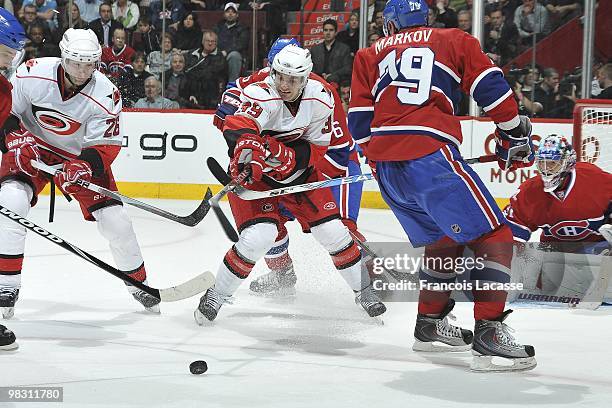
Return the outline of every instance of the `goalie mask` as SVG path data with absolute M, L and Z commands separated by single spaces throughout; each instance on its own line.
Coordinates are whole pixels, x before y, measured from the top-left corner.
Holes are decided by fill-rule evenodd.
M 101 47 L 95 34 L 92 30 L 86 29 L 76 29 L 70 28 L 64 34 L 59 44 L 61 52 L 62 66 L 69 79 L 74 85 L 79 86 L 85 84 L 91 77 L 94 71 L 99 68 L 102 51 Z
M 308 77 L 312 71 L 313 65 L 311 58 L 310 51 L 293 45 L 290 45 L 283 48 L 275 57 L 271 67 L 271 71 L 270 75 L 274 82 L 274 85 L 282 100 L 286 102 L 292 102 L 298 99 L 307 83 Z
M 569 173 L 574 169 L 576 162 L 576 152 L 566 138 L 554 134 L 546 137 L 540 144 L 536 158 L 536 165 L 544 184 L 544 191 L 551 192 L 558 188 L 563 182 Z

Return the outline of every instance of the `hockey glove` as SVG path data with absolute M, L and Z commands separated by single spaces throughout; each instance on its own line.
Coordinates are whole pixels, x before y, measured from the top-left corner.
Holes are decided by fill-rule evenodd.
M 214 126 L 218 128 L 221 131 L 223 131 L 224 122 L 227 115 L 233 115 L 239 108 L 241 104 L 240 96 L 241 94 L 240 90 L 236 88 L 226 89 L 221 98 L 221 102 L 218 104 L 213 121 Z
M 269 155 L 266 161 L 267 165 L 273 170 L 268 175 L 276 180 L 283 180 L 290 176 L 293 173 L 296 166 L 296 155 L 295 150 L 287 146 L 268 135 L 265 140 L 266 145 Z
M 38 169 L 32 166 L 31 160 L 40 161 L 40 153 L 33 135 L 28 130 L 17 130 L 8 134 L 5 139 L 7 151 L 4 156 L 9 164 L 9 172 L 13 173 L 13 174 L 21 172 L 33 177 L 38 176 Z
M 519 116 L 520 124 L 512 130 L 504 130 L 497 127 L 495 131 L 496 148 L 495 153 L 498 157 L 497 161 L 499 166 L 502 170 L 513 170 L 518 168 L 531 166 L 534 162 L 535 157 L 531 134 L 532 127 L 529 118 L 525 116 Z
M 57 185 L 61 187 L 62 190 L 71 195 L 79 192 L 84 188 L 80 185 L 76 184 L 79 180 L 87 182 L 91 181 L 92 177 L 92 169 L 89 163 L 82 160 L 74 159 L 63 163 L 62 172 L 55 176 Z
M 263 172 L 268 166 L 265 161 L 266 157 L 266 150 L 264 144 L 264 140 L 257 135 L 247 134 L 242 136 L 238 139 L 234 148 L 234 153 L 230 163 L 230 174 L 235 180 L 243 170 L 249 168 L 250 170 L 250 175 L 240 185 L 247 186 L 255 181 L 261 181 L 263 176 Z

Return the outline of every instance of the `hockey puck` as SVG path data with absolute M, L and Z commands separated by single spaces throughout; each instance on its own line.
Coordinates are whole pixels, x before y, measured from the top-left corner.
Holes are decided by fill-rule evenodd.
M 197 360 L 192 362 L 189 367 L 191 373 L 197 375 L 203 374 L 207 371 L 208 367 L 206 362 L 201 360 Z

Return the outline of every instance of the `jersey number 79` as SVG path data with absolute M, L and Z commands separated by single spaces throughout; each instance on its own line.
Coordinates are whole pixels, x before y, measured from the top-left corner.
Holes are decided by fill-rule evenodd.
M 390 82 L 387 86 L 392 85 L 397 87 L 397 97 L 401 104 L 417 105 L 421 105 L 429 99 L 433 66 L 435 60 L 433 51 L 428 48 L 407 48 L 401 54 L 399 64 L 396 61 L 396 49 L 389 52 L 379 64 L 379 81 L 383 83 L 389 80 L 384 77 L 390 76 Z

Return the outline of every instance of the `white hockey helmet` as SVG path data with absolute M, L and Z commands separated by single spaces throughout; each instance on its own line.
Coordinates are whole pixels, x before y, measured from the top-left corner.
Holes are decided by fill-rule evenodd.
M 97 63 L 100 61 L 102 53 L 102 49 L 94 32 L 89 29 L 79 29 L 69 28 L 64 34 L 59 44 L 60 50 L 61 50 L 62 60 L 67 59 L 79 62 L 92 63 Z
M 306 85 L 308 77 L 312 71 L 313 65 L 310 52 L 309 50 L 293 45 L 289 45 L 282 49 L 275 57 L 271 67 L 271 76 L 275 83 L 277 82 L 277 74 L 281 74 L 293 77 L 298 77 L 300 79 L 298 96 Z

